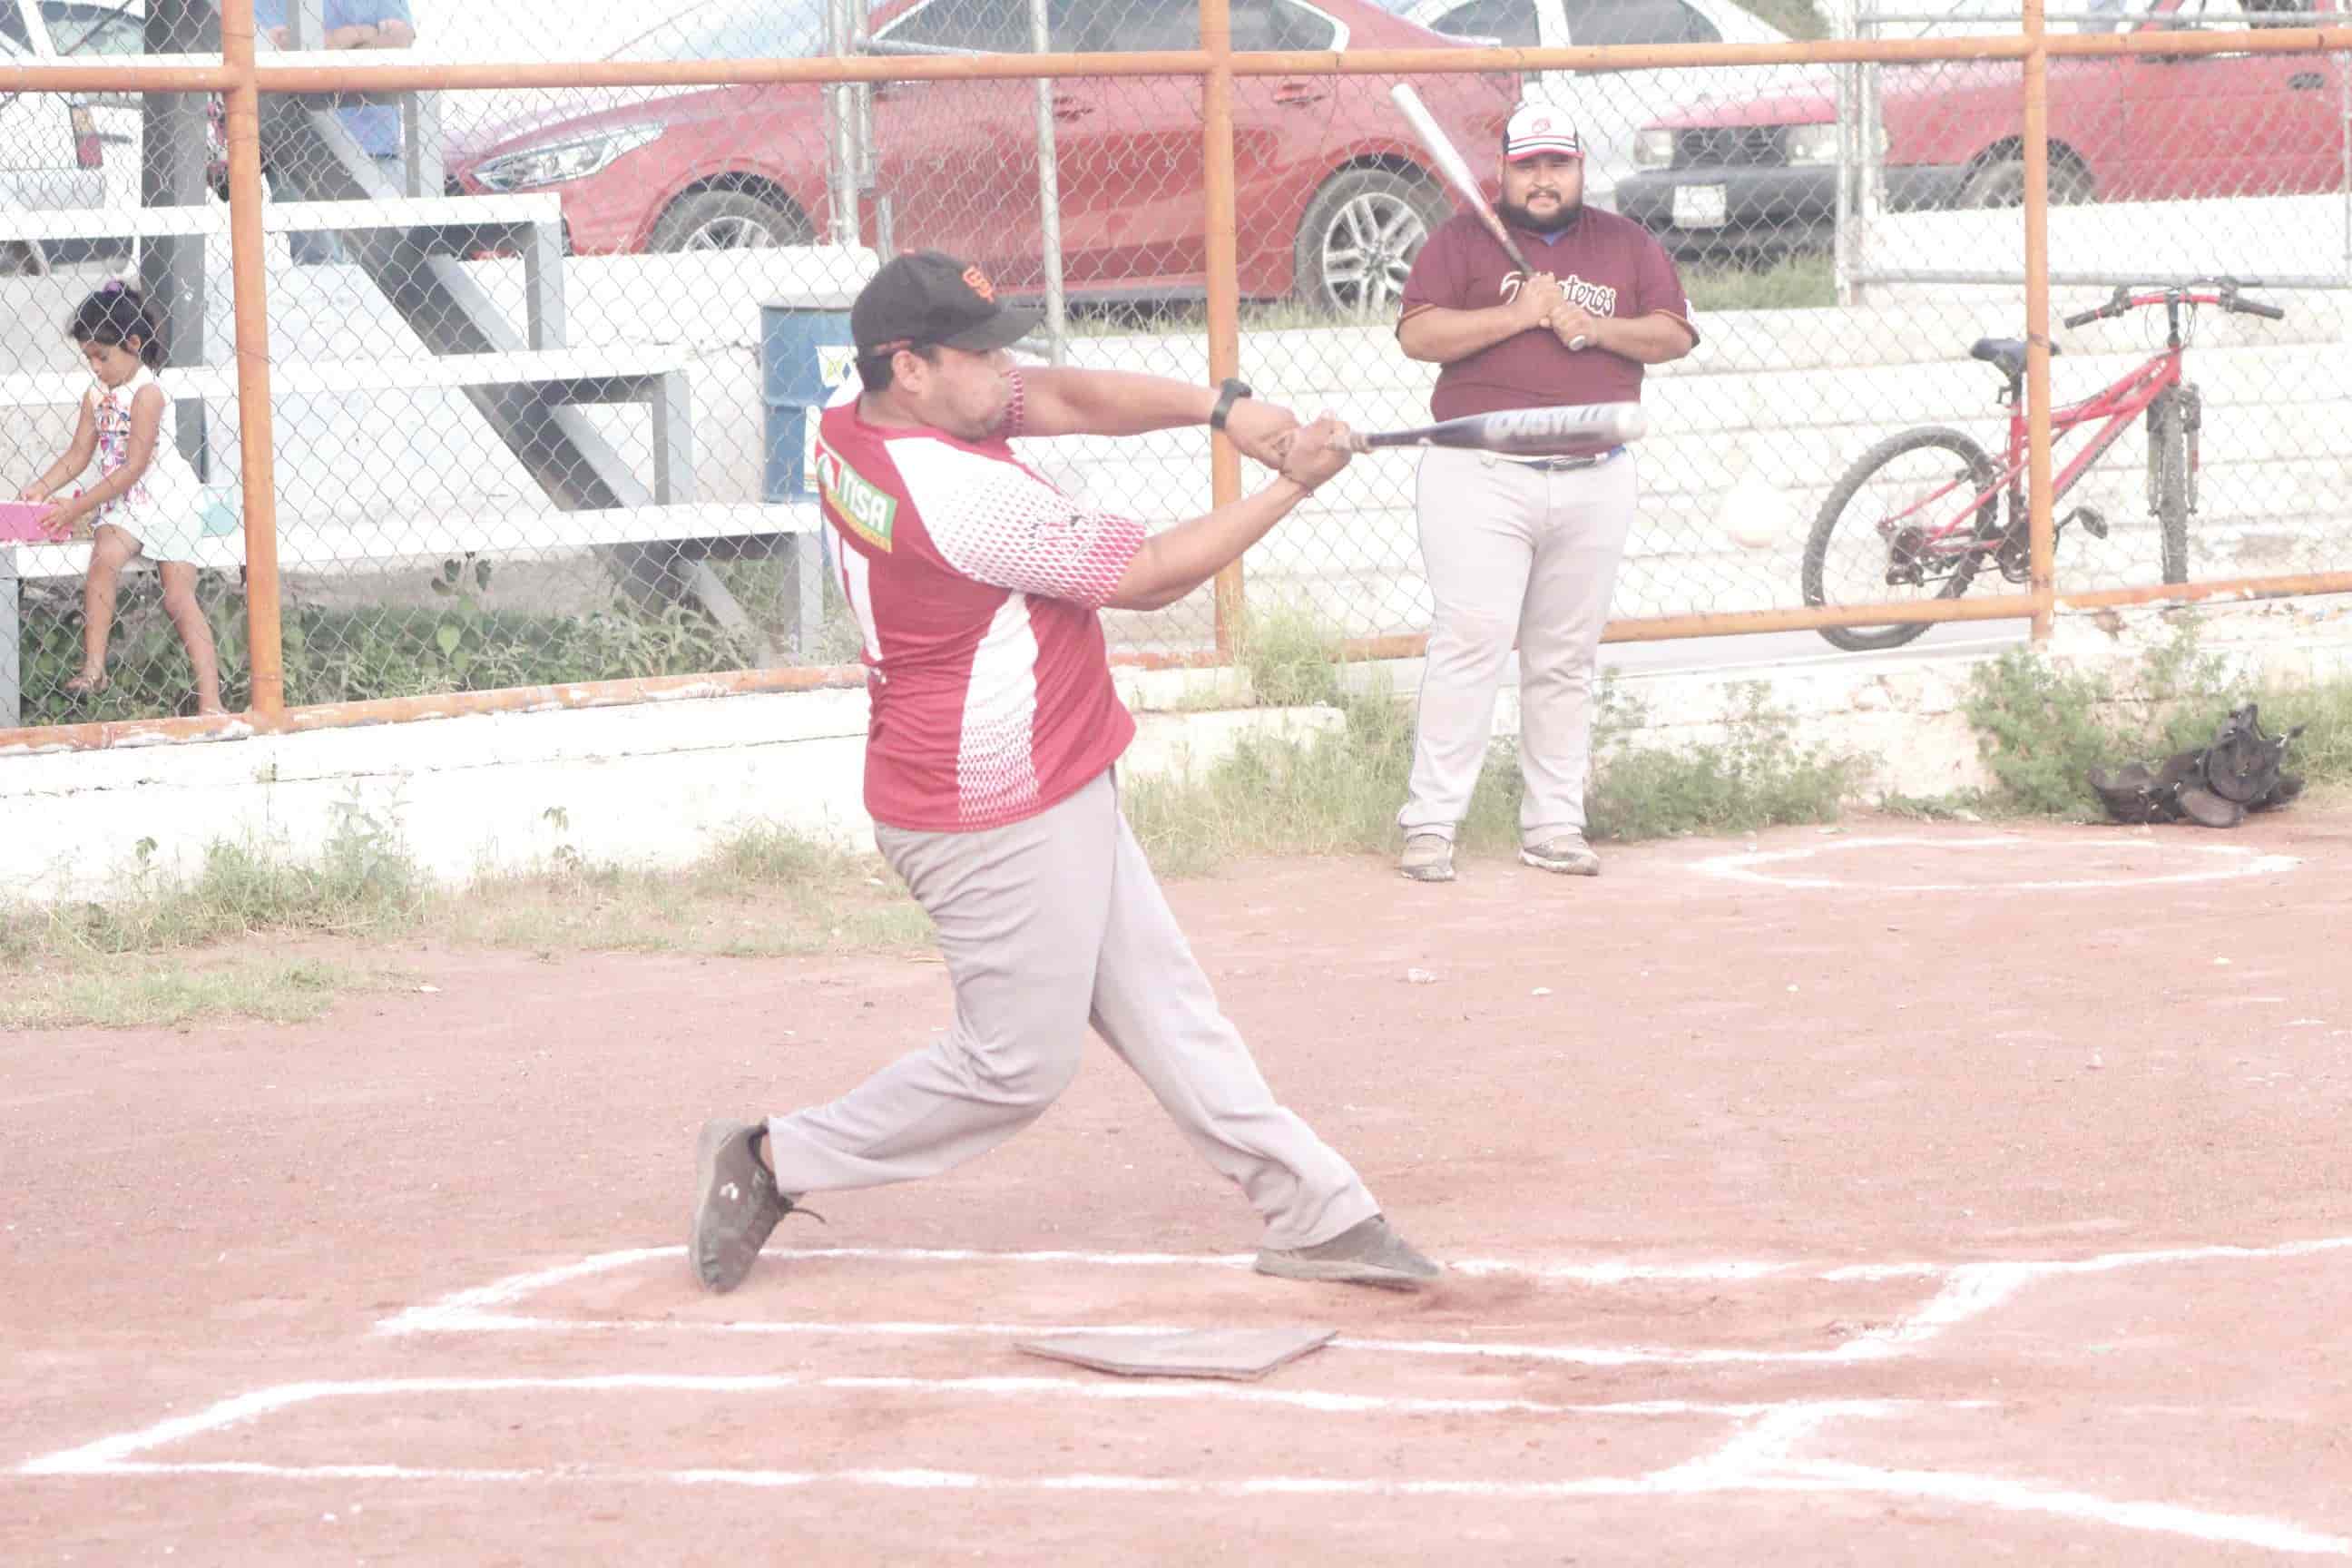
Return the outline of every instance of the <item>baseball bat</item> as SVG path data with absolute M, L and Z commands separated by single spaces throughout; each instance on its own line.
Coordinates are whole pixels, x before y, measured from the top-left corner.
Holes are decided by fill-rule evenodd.
M 1498 242 L 1525 276 L 1533 277 L 1535 271 L 1498 216 L 1485 199 L 1475 176 L 1411 85 L 1400 81 L 1392 86 L 1389 95 L 1442 174 Z
M 1517 456 L 1573 456 L 1595 454 L 1641 438 L 1649 428 L 1643 406 L 1631 401 L 1503 410 L 1458 417 L 1426 426 L 1391 431 L 1351 433 L 1350 449 L 1360 453 L 1386 447 L 1441 447 L 1474 449 Z

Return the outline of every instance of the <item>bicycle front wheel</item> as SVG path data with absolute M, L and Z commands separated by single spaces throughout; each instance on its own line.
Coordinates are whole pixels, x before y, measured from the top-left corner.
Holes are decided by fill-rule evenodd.
M 2177 388 L 2161 394 L 2150 409 L 2151 505 L 2158 526 L 2161 546 L 2162 582 L 2168 584 L 2188 582 L 2189 492 L 2187 411 L 2183 396 Z
M 1804 602 L 1810 606 L 1860 605 L 1958 596 L 1966 591 L 1991 542 L 2000 536 L 1997 468 L 1980 446 L 1959 431 L 1932 426 L 1890 437 L 1865 452 L 1828 493 L 1810 535 L 1801 570 Z M 1825 639 L 1841 649 L 1865 651 L 1897 647 L 1923 635 L 1928 623 L 1818 628 Z M 1969 516 L 1969 502 L 1980 494 L 1986 498 Z

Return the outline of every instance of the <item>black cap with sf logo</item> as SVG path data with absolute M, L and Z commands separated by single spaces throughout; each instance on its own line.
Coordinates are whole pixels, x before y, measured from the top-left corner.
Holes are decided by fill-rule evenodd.
M 926 345 L 940 345 L 978 353 L 1007 346 L 1036 329 L 1037 312 L 998 304 L 993 285 L 981 269 L 935 250 L 901 254 L 881 268 L 855 299 L 850 329 L 860 359 Z

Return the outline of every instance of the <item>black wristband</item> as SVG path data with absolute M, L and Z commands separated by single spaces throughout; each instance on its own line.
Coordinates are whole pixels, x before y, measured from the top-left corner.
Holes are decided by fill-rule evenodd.
M 1223 431 L 1225 427 L 1228 416 L 1234 403 L 1241 398 L 1253 395 L 1253 389 L 1237 379 L 1227 378 L 1220 384 L 1219 395 L 1213 408 L 1208 423 L 1213 430 Z

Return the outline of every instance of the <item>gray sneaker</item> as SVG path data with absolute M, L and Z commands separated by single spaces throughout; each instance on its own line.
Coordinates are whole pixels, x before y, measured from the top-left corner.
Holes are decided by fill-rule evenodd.
M 1426 882 L 1442 882 L 1454 880 L 1453 843 L 1438 834 L 1412 834 L 1407 837 L 1399 868 L 1402 875 L 1408 879 Z
M 1601 860 L 1588 844 L 1580 832 L 1571 831 L 1545 841 L 1523 846 L 1519 857 L 1522 864 L 1559 874 L 1596 877 L 1601 871 Z
M 1415 1290 L 1440 1276 L 1442 1269 L 1395 1233 L 1382 1215 L 1376 1215 L 1326 1242 L 1293 1250 L 1261 1249 L 1254 1265 L 1258 1273 L 1295 1279 L 1369 1285 L 1401 1290 Z
M 755 1142 L 764 1125 L 716 1119 L 705 1122 L 697 1146 L 698 1193 L 688 1251 L 697 1278 L 705 1289 L 717 1294 L 730 1291 L 743 1281 L 761 1247 L 783 1216 L 798 1208 L 795 1197 L 778 1192 L 772 1173 L 759 1157 Z

